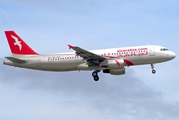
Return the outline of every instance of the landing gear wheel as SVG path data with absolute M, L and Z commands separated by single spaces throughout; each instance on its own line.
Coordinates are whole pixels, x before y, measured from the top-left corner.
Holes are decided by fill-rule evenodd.
M 92 72 L 92 75 L 95 81 L 98 81 L 99 79 L 98 72 L 100 72 L 100 70 L 94 70 L 96 71 Z
M 151 64 L 152 72 L 154 75 L 156 72 L 156 70 L 154 70 L 154 64 Z
M 99 80 L 99 77 L 98 76 L 94 76 L 94 80 L 97 81 Z
M 93 77 L 97 76 L 97 72 L 93 72 L 92 75 Z
M 154 75 L 156 72 L 156 70 L 153 69 L 152 72 Z

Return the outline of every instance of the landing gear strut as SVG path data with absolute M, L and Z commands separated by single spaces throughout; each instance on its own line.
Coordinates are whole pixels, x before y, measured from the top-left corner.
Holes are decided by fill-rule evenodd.
M 100 70 L 95 70 L 92 74 L 93 77 L 95 81 L 98 81 L 99 79 L 98 72 L 100 72 Z
M 151 64 L 152 72 L 154 75 L 156 72 L 156 70 L 154 68 L 154 64 Z

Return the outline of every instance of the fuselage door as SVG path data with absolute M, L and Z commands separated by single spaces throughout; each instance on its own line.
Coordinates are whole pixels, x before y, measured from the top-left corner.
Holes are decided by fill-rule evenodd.
M 38 57 L 37 58 L 37 66 L 40 67 L 42 66 L 42 62 L 40 61 L 42 61 L 42 57 L 40 56 Z
M 149 46 L 150 57 L 151 56 L 155 56 L 155 47 L 153 46 Z

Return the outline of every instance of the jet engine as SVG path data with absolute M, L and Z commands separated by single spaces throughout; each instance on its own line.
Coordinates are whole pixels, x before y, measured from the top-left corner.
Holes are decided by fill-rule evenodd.
M 119 69 L 109 69 L 103 70 L 103 73 L 110 73 L 112 75 L 121 75 L 125 74 L 125 68 L 121 68 Z

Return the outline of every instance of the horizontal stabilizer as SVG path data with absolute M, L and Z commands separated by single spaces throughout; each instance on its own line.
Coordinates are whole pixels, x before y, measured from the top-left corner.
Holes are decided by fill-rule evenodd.
M 18 58 L 10 57 L 6 57 L 7 59 L 14 63 L 25 63 L 27 61 L 19 59 Z

